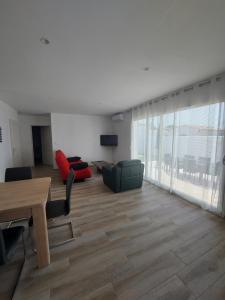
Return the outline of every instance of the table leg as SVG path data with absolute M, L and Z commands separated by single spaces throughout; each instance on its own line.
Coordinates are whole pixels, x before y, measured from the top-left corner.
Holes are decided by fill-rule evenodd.
M 37 259 L 38 267 L 40 268 L 45 267 L 50 264 L 50 255 L 49 248 L 48 233 L 46 215 L 46 210 L 44 205 L 40 205 L 32 208 L 33 223 L 34 237 L 35 241 L 35 245 L 37 252 Z
M 49 187 L 48 200 L 46 201 L 51 201 L 51 187 Z

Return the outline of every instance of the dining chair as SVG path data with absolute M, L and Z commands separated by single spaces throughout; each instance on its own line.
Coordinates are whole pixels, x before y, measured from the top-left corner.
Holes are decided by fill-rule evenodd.
M 13 299 L 20 277 L 22 272 L 25 261 L 26 255 L 26 251 L 23 233 L 25 229 L 24 226 L 16 226 L 14 227 L 7 228 L 5 229 L 1 229 L 0 227 L 0 265 L 4 265 L 10 262 L 16 251 L 17 245 L 21 237 L 22 237 L 23 247 L 24 258 L 18 274 L 17 279 L 12 292 L 11 299 Z
M 15 167 L 13 168 L 6 168 L 5 175 L 5 182 L 16 181 L 30 179 L 32 179 L 32 172 L 31 167 Z
M 24 180 L 32 179 L 32 172 L 31 167 L 14 167 L 12 168 L 6 168 L 5 173 L 5 182 L 17 181 Z M 19 222 L 25 219 L 23 218 L 24 219 L 20 219 L 14 220 L 9 222 L 8 227 L 9 227 L 14 223 Z
M 71 193 L 73 184 L 75 179 L 75 175 L 73 171 L 71 170 L 68 177 L 66 185 L 66 199 L 62 199 L 58 200 L 48 201 L 46 205 L 46 216 L 48 220 L 57 218 L 57 217 L 70 215 L 69 214 L 71 209 Z M 67 243 L 75 239 L 75 233 L 74 235 L 73 225 L 71 220 L 68 221 L 63 223 L 49 226 L 48 229 L 51 229 L 60 227 L 68 225 L 70 226 L 72 235 L 72 238 L 63 241 L 53 245 L 51 245 L 51 248 Z
M 75 173 L 71 170 L 68 176 L 67 182 L 66 185 L 66 199 L 53 200 L 47 201 L 46 206 L 46 216 L 47 220 L 51 220 L 54 221 L 54 219 L 61 216 L 65 216 L 69 215 L 71 207 L 71 194 L 72 186 L 74 182 L 75 178 Z M 73 229 L 73 225 L 71 220 L 68 221 L 63 223 L 48 226 L 49 231 L 50 230 L 54 228 L 58 228 L 64 226 L 69 225 L 71 229 L 72 236 L 71 238 L 55 244 L 51 245 L 50 248 L 53 248 L 62 245 L 71 241 L 75 239 L 75 234 Z M 33 221 L 32 217 L 29 221 L 29 225 L 30 227 L 33 225 Z M 35 249 L 32 250 L 35 251 Z

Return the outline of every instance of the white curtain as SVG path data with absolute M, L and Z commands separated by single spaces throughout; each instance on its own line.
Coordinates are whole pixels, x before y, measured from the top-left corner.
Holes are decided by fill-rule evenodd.
M 132 109 L 132 158 L 140 158 L 145 165 L 145 178 L 158 185 L 182 196 L 188 200 L 220 215 L 224 215 L 223 202 L 223 189 L 224 184 L 223 165 L 224 148 L 225 120 L 225 74 L 210 79 L 188 87 L 161 98 L 155 99 L 140 106 Z

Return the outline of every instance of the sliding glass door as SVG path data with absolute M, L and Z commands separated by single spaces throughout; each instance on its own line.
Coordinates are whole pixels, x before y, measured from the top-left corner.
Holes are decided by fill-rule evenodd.
M 145 178 L 158 185 L 164 188 L 181 195 L 185 198 L 210 210 L 218 213 L 222 213 L 223 181 L 223 166 L 222 162 L 224 153 L 224 102 L 195 107 L 191 107 L 181 110 L 168 113 L 151 115 L 151 111 L 140 119 L 133 121 L 133 158 L 138 158 L 142 160 L 145 165 Z
M 146 178 L 150 179 L 153 182 L 166 188 L 169 188 L 170 184 L 171 169 L 172 157 L 172 152 L 173 130 L 174 114 L 164 114 L 166 115 L 157 116 L 148 118 L 148 122 L 147 135 L 148 146 L 146 150 Z
M 174 144 L 174 163 L 172 185 L 172 190 L 183 195 L 189 199 L 193 199 L 203 207 L 216 211 L 219 204 L 220 188 L 220 184 L 222 180 L 222 164 L 224 144 L 224 103 L 211 104 L 213 105 L 202 106 L 198 108 L 187 109 L 176 113 L 175 119 Z

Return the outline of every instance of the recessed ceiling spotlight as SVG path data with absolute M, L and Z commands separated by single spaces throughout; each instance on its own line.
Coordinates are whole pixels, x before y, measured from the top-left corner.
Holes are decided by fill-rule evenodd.
M 50 42 L 47 38 L 43 37 L 41 37 L 40 40 L 41 43 L 45 45 L 51 44 L 50 43 Z
M 148 67 L 144 67 L 143 70 L 145 71 L 149 71 L 150 68 Z

